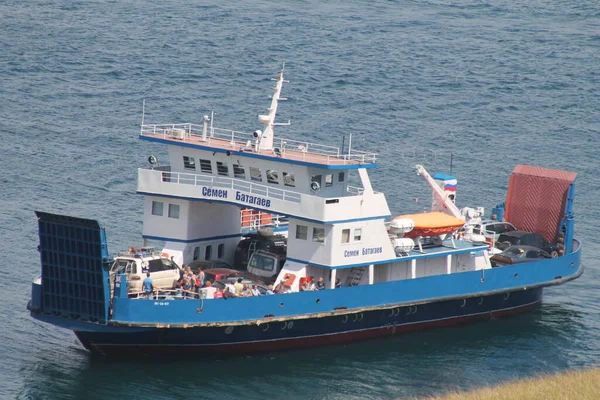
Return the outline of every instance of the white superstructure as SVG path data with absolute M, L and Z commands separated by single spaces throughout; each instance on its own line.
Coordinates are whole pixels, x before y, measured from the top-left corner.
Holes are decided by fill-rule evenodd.
M 440 251 L 456 251 L 455 256 L 433 258 L 417 254 L 405 260 L 407 253 L 399 254 L 398 248 L 410 250 L 402 236 L 391 238 L 386 223 L 391 214 L 384 195 L 373 190 L 367 170 L 376 166 L 376 154 L 356 151 L 346 154 L 336 147 L 274 137 L 276 124 L 275 119 L 284 81 L 283 72 L 277 77 L 271 104 L 266 114 L 258 117 L 264 128 L 250 134 L 214 128 L 206 116 L 202 125 L 186 124 L 142 125 L 141 139 L 168 144 L 169 166 L 140 168 L 138 172 L 138 193 L 145 195 L 143 238 L 166 241 L 164 251 L 180 264 L 199 259 L 217 259 L 232 263 L 235 248 L 241 237 L 241 208 L 247 208 L 288 217 L 288 243 L 287 260 L 283 272 L 303 276 L 324 276 L 331 287 L 337 277 L 350 284 L 368 283 L 396 279 L 400 276 L 415 277 L 434 272 L 449 273 L 453 270 L 483 268 L 489 267 L 489 262 L 473 260 L 473 256 L 459 249 L 444 248 Z M 362 185 L 357 188 L 348 185 L 349 174 L 353 174 Z M 453 203 L 449 207 L 452 215 L 460 212 Z M 421 256 L 424 268 L 419 270 L 416 264 Z

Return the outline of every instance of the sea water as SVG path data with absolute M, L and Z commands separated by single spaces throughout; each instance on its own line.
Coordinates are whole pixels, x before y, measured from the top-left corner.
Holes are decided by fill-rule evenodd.
M 447 390 L 472 388 L 535 375 L 598 365 L 600 358 L 598 235 L 599 208 L 600 10 L 596 1 L 346 1 L 256 1 L 214 2 L 180 0 L 78 1 L 0 1 L 0 140 L 2 167 L 0 194 L 0 305 L 0 396 L 4 398 L 59 399 L 131 398 L 150 399 L 190 398 L 249 399 L 383 399 L 440 394 Z M 268 108 L 271 80 L 285 63 L 287 83 L 284 87 L 277 121 L 293 121 L 290 127 L 276 127 L 276 135 L 340 146 L 352 136 L 352 148 L 379 153 L 379 168 L 370 174 L 375 189 L 385 191 L 394 215 L 421 211 L 430 205 L 430 189 L 412 167 L 420 162 L 431 172 L 453 173 L 458 179 L 457 204 L 490 208 L 504 199 L 509 174 L 518 162 L 578 172 L 575 206 L 576 234 L 583 242 L 584 275 L 576 281 L 547 290 L 540 310 L 514 317 L 348 345 L 261 355 L 184 360 L 185 356 L 162 359 L 141 357 L 117 362 L 88 355 L 71 332 L 33 320 L 25 309 L 32 281 L 40 272 L 35 210 L 95 218 L 106 226 L 111 253 L 141 242 L 142 198 L 136 194 L 136 168 L 145 167 L 151 154 L 167 165 L 166 147 L 138 140 L 144 98 L 146 123 L 199 123 L 214 110 L 214 126 L 250 132 L 261 127 L 256 118 Z

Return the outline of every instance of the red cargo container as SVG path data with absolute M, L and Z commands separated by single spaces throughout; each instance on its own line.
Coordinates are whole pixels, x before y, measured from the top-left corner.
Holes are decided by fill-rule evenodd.
M 569 187 L 575 181 L 577 174 L 572 172 L 557 170 L 525 165 L 517 165 L 510 176 L 506 201 L 505 220 L 511 222 L 520 230 L 539 233 L 552 242 L 556 242 L 561 221 L 564 216 Z

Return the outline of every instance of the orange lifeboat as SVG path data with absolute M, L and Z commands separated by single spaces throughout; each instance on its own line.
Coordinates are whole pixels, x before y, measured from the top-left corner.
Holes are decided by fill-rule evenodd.
M 414 228 L 410 231 L 405 233 L 403 237 L 412 238 L 423 236 L 431 236 L 451 233 L 464 226 L 465 221 L 447 214 L 439 212 L 425 212 L 425 213 L 405 215 L 396 217 L 392 220 L 403 219 L 411 219 L 414 223 Z

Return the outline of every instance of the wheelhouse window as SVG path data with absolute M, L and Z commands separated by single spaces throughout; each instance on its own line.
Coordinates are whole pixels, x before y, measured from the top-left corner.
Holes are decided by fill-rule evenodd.
M 296 239 L 307 240 L 307 236 L 308 228 L 307 226 L 300 225 L 296 225 Z
M 193 253 L 193 259 L 194 261 L 199 259 L 200 255 L 200 247 L 195 247 Z
M 212 168 L 211 161 L 209 160 L 201 159 L 199 160 L 200 166 L 200 171 L 206 173 L 212 173 Z
M 235 179 L 236 178 L 245 179 L 245 168 L 238 164 L 233 164 L 233 170 Z
M 331 174 L 327 174 L 325 177 L 325 185 L 326 187 L 330 187 L 333 186 L 333 175 Z
M 278 172 L 275 170 L 266 170 L 267 182 L 273 184 L 278 184 L 279 182 Z
M 207 245 L 205 249 L 205 260 L 210 260 L 211 258 L 212 249 L 212 245 Z
M 164 203 L 159 201 L 152 201 L 152 215 L 159 216 L 163 216 L 163 209 Z
M 250 167 L 250 172 L 251 180 L 253 181 L 257 181 L 262 182 L 262 176 L 260 168 Z
M 217 161 L 217 169 L 218 175 L 224 176 L 228 176 L 228 166 L 226 162 L 223 162 Z
M 338 181 L 340 182 L 344 182 L 345 178 L 345 174 L 344 172 L 340 172 L 338 175 Z
M 283 172 L 283 181 L 285 186 L 294 187 L 295 187 L 295 179 L 294 174 L 285 172 Z
M 218 247 L 217 254 L 218 252 L 217 256 L 219 259 L 223 258 L 224 254 L 225 245 L 223 244 L 219 244 Z
M 179 219 L 180 211 L 180 206 L 175 204 L 169 204 L 168 217 L 171 218 L 175 219 Z
M 189 170 L 195 170 L 195 161 L 194 157 L 183 156 L 184 169 Z
M 343 229 L 342 232 L 342 238 L 341 243 L 349 243 L 350 241 L 350 229 Z
M 362 228 L 356 228 L 354 231 L 354 242 L 361 241 L 362 237 Z
M 323 228 L 313 228 L 313 239 L 312 237 L 313 242 L 322 243 L 324 243 L 325 239 L 325 229 Z

